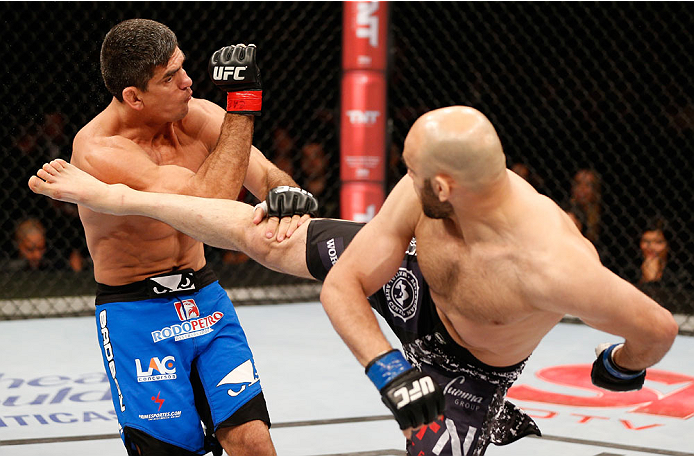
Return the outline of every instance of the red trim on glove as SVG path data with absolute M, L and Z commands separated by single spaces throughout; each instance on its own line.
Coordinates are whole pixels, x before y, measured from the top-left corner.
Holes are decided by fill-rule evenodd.
M 262 90 L 258 90 L 254 91 L 249 91 L 227 92 L 227 112 L 236 112 L 240 111 L 257 112 L 261 112 L 262 102 Z

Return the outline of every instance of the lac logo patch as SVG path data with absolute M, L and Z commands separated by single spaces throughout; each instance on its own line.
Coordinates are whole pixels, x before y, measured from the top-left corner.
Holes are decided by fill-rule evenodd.
M 384 287 L 384 291 L 390 312 L 396 317 L 400 318 L 405 322 L 410 319 L 416 314 L 419 291 L 419 284 L 416 276 L 410 271 L 404 268 L 400 268 L 396 274 Z

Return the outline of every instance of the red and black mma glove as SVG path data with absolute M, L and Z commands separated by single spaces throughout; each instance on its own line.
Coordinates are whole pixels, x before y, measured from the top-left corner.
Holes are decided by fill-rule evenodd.
M 640 390 L 643 386 L 646 374 L 646 370 L 636 371 L 627 370 L 619 366 L 614 361 L 613 356 L 614 350 L 624 344 L 601 344 L 596 349 L 597 359 L 594 361 L 591 372 L 591 379 L 593 384 L 602 388 L 613 391 L 625 391 Z
M 401 429 L 414 428 L 432 422 L 443 413 L 445 406 L 443 393 L 438 384 L 429 376 L 412 367 L 399 350 L 393 349 L 373 359 L 366 367 L 366 374 L 381 393 L 382 401 L 392 412 Z
M 260 116 L 262 106 L 262 87 L 260 71 L 256 64 L 256 47 L 253 43 L 247 46 L 239 45 L 225 47 L 215 52 L 210 59 L 208 69 L 209 74 L 213 81 L 219 88 L 227 93 L 227 104 L 226 109 L 228 113 Z

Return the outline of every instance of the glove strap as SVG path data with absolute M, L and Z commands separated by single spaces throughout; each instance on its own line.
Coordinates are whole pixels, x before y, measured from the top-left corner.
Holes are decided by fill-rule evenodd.
M 262 107 L 262 90 L 251 90 L 247 91 L 227 92 L 227 112 L 238 114 L 252 114 L 259 115 Z
M 366 374 L 376 387 L 380 391 L 390 382 L 403 373 L 413 368 L 398 349 L 393 349 L 375 358 L 365 367 Z
M 623 344 L 614 344 L 603 351 L 602 356 L 603 365 L 609 374 L 621 380 L 632 380 L 644 374 L 644 370 L 638 371 L 630 371 L 619 367 L 612 358 L 613 350 Z

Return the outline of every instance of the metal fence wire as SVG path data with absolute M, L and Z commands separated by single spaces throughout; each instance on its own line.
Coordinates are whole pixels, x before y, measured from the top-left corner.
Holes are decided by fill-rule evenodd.
M 687 2 L 590 3 L 532 2 L 392 2 L 391 7 L 390 65 L 388 91 L 388 190 L 405 172 L 399 159 L 405 135 L 416 118 L 428 110 L 454 104 L 471 105 L 486 114 L 498 129 L 511 168 L 570 213 L 610 269 L 643 289 L 679 317 L 683 332 L 691 331 L 694 321 L 692 253 L 694 249 L 692 202 L 694 108 L 692 51 L 694 6 Z M 56 157 L 69 158 L 73 134 L 110 102 L 99 72 L 99 49 L 105 33 L 120 20 L 144 16 L 165 23 L 177 34 L 196 96 L 223 104 L 223 96 L 207 77 L 207 58 L 219 47 L 237 42 L 255 42 L 264 85 L 263 116 L 256 121 L 254 144 L 305 187 L 311 187 L 322 203 L 321 216 L 339 216 L 339 119 L 342 7 L 340 2 L 180 2 L 151 3 L 69 2 L 32 3 L 6 2 L 0 5 L 3 26 L 0 36 L 4 76 L 1 131 L 3 156 L 0 218 L 3 274 L 0 278 L 0 319 L 91 313 L 95 283 L 75 207 L 31 194 L 25 182 L 41 163 Z M 319 285 L 268 271 L 239 253 L 207 248 L 208 260 L 235 301 L 261 303 L 317 298 Z M 15 232 L 39 222 L 46 232 L 47 248 L 43 264 L 33 270 L 20 260 Z M 650 269 L 644 266 L 644 250 L 651 256 L 661 231 L 666 239 L 667 263 L 659 280 L 650 281 Z M 325 156 L 323 173 L 301 164 L 317 154 Z

